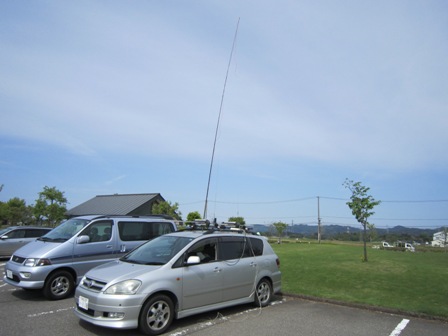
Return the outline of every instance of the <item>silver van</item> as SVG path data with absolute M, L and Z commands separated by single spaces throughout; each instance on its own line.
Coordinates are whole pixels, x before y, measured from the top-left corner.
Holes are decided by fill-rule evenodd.
M 49 232 L 52 228 L 47 227 L 35 226 L 13 226 L 0 230 L 0 257 L 10 257 L 16 250 L 25 245 L 31 242 L 37 238 Z
M 5 266 L 5 272 L 4 281 L 11 285 L 26 289 L 42 289 L 45 296 L 52 300 L 64 299 L 72 294 L 74 289 L 86 272 L 92 268 L 109 261 L 120 257 L 148 240 L 177 230 L 174 221 L 154 216 L 137 217 L 123 216 L 92 216 L 75 217 L 66 221 L 45 235 L 15 251 Z
M 146 243 L 119 259 L 97 267 L 86 273 L 75 292 L 75 314 L 81 319 L 98 326 L 122 329 L 138 328 L 146 335 L 158 335 L 168 330 L 173 319 L 178 319 L 208 311 L 220 309 L 234 305 L 253 303 L 260 307 L 268 306 L 275 293 L 281 292 L 281 282 L 280 261 L 265 237 L 233 231 L 193 231 L 183 230 L 161 236 Z

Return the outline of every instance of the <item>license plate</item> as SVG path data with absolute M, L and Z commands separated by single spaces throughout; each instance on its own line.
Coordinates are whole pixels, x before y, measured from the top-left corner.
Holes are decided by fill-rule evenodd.
M 6 270 L 6 274 L 7 278 L 13 279 L 13 274 L 11 270 Z
M 88 307 L 89 299 L 82 296 L 79 296 L 78 303 L 79 307 L 83 309 L 88 310 Z

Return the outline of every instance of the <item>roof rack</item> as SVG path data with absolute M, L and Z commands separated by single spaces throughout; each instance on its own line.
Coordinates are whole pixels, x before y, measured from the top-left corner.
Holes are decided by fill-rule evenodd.
M 207 220 L 194 220 L 196 221 L 185 222 L 185 229 L 180 231 L 188 230 L 186 231 L 200 231 L 205 233 L 203 234 L 209 234 L 221 232 L 243 233 L 248 234 L 255 234 L 252 232 L 252 228 L 248 228 L 244 226 L 241 226 L 235 222 L 224 222 L 219 225 L 215 222 L 216 223 L 212 224 Z

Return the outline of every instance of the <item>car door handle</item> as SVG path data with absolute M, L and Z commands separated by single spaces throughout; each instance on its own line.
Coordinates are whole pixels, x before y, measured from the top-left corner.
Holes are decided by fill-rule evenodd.
M 112 248 L 114 246 L 110 245 L 106 245 L 106 248 Z
M 221 272 L 222 269 L 218 267 L 215 267 L 214 271 L 212 272 L 217 273 Z
M 255 267 L 258 265 L 254 262 L 251 262 L 250 265 L 251 267 Z

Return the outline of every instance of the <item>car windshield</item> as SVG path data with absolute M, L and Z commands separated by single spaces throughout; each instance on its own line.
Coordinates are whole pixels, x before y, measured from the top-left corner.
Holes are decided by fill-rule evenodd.
M 90 222 L 90 220 L 85 219 L 73 218 L 75 219 L 70 219 L 64 222 L 46 234 L 37 239 L 37 240 L 59 242 L 68 240 L 72 237 Z
M 164 265 L 184 247 L 194 239 L 192 238 L 173 236 L 168 236 L 164 235 L 156 238 L 142 245 L 120 259 L 122 261 L 132 263 L 148 265 Z
M 6 232 L 10 230 L 10 228 L 6 228 L 1 230 L 0 231 L 0 236 L 3 236 Z

